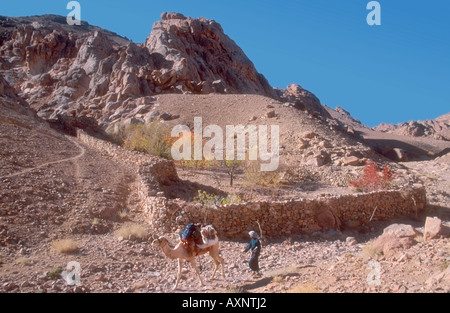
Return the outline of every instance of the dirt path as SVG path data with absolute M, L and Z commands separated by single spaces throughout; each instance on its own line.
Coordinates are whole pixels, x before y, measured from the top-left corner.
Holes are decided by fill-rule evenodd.
M 0 179 L 9 178 L 25 174 L 44 167 L 55 164 L 59 164 L 64 162 L 75 161 L 79 159 L 84 156 L 86 152 L 85 148 L 80 145 L 77 141 L 67 136 L 65 137 L 67 138 L 80 149 L 80 153 L 77 155 L 73 157 L 63 159 L 55 161 L 43 163 L 43 164 L 24 170 L 11 174 L 3 176 L 0 176 Z

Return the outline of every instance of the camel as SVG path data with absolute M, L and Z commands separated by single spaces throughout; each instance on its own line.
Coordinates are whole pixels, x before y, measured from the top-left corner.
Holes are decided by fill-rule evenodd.
M 222 277 L 225 278 L 224 269 L 224 259 L 219 254 L 219 241 L 215 229 L 210 225 L 201 228 L 201 232 L 203 244 L 196 247 L 201 248 L 193 253 L 189 252 L 183 245 L 181 241 L 177 244 L 175 248 L 171 248 L 167 239 L 163 236 L 153 241 L 152 245 L 161 248 L 164 254 L 170 259 L 178 259 L 178 270 L 176 282 L 172 290 L 176 290 L 181 278 L 184 261 L 190 262 L 200 280 L 201 285 L 205 286 L 195 260 L 196 256 L 203 255 L 209 252 L 209 254 L 213 259 L 215 264 L 213 273 L 210 280 L 213 280 L 220 264 L 222 267 Z

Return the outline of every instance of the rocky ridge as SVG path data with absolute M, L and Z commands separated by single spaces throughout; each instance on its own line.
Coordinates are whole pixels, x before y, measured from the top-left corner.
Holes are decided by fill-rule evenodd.
M 163 93 L 191 93 L 256 94 L 291 102 L 301 109 L 329 118 L 316 96 L 295 84 L 283 91 L 273 89 L 244 53 L 225 33 L 217 22 L 203 18 L 194 19 L 175 13 L 162 13 L 162 20 L 155 23 L 152 31 L 145 43 L 137 44 L 108 31 L 83 23 L 80 27 L 67 25 L 64 18 L 52 15 L 18 18 L 1 17 L 0 66 L 6 79 L 42 118 L 55 118 L 60 115 L 93 117 L 104 127 L 147 112 L 155 99 L 151 96 Z
M 394 124 L 389 124 L 383 123 L 374 128 L 375 130 L 383 132 L 392 133 L 404 136 L 420 137 L 424 137 L 429 138 L 440 140 L 450 141 L 450 113 L 449 113 L 432 120 L 418 121 L 413 121 L 392 125 Z

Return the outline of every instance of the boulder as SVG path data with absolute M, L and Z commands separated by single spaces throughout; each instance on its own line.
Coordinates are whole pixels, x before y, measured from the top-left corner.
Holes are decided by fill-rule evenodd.
M 348 157 L 344 157 L 342 160 L 342 164 L 345 166 L 359 166 L 361 163 L 361 161 L 358 157 L 354 156 L 350 156 Z
M 325 108 L 325 107 L 321 105 L 320 100 L 312 93 L 307 90 L 296 84 L 290 84 L 285 90 L 276 89 L 278 97 L 281 102 L 285 102 L 294 103 L 294 107 L 300 110 L 306 111 L 310 114 L 314 116 L 318 116 L 324 118 L 331 118 L 331 116 Z
M 303 138 L 308 139 L 312 139 L 316 137 L 318 135 L 314 132 L 310 131 L 306 132 L 305 131 L 302 135 Z
M 316 223 L 324 230 L 334 229 L 338 229 L 341 227 L 341 223 L 340 219 L 336 216 L 335 216 L 331 210 L 323 208 L 319 210 L 316 214 L 315 219 Z
M 423 236 L 425 241 L 427 241 L 438 238 L 442 233 L 443 228 L 442 227 L 442 222 L 439 218 L 435 217 L 427 217 L 426 219 L 424 232 Z
M 298 148 L 301 149 L 305 149 L 309 147 L 309 141 L 304 139 L 300 139 L 299 141 L 299 145 Z
M 382 251 L 385 256 L 389 257 L 400 251 L 408 249 L 415 245 L 417 242 L 414 238 L 420 234 L 415 228 L 410 225 L 398 224 L 393 224 L 388 227 L 384 229 L 383 234 L 375 240 L 373 244 L 373 248 L 377 250 Z
M 270 111 L 265 114 L 266 119 L 267 118 L 274 118 L 276 116 L 276 112 L 273 110 Z

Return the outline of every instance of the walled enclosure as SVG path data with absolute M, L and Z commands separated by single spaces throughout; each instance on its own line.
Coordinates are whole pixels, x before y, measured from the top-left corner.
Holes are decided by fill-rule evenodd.
M 385 220 L 396 217 L 416 214 L 426 207 L 426 192 L 424 186 L 418 185 L 405 187 L 401 190 L 380 191 L 310 199 L 300 199 L 293 201 L 269 202 L 250 202 L 220 207 L 202 205 L 188 202 L 178 199 L 168 199 L 163 190 L 169 185 L 184 184 L 179 178 L 174 163 L 168 160 L 131 151 L 90 136 L 79 129 L 78 137 L 83 143 L 99 150 L 103 153 L 120 159 L 126 162 L 134 162 L 139 168 L 138 174 L 139 180 L 139 194 L 149 223 L 155 231 L 161 234 L 177 232 L 190 222 L 212 223 L 216 227 L 221 238 L 239 238 L 253 228 L 258 230 L 258 222 L 265 236 L 270 237 L 286 236 L 298 233 L 310 233 L 316 231 L 328 229 L 338 229 L 344 226 L 351 227 L 366 225 L 372 220 Z

